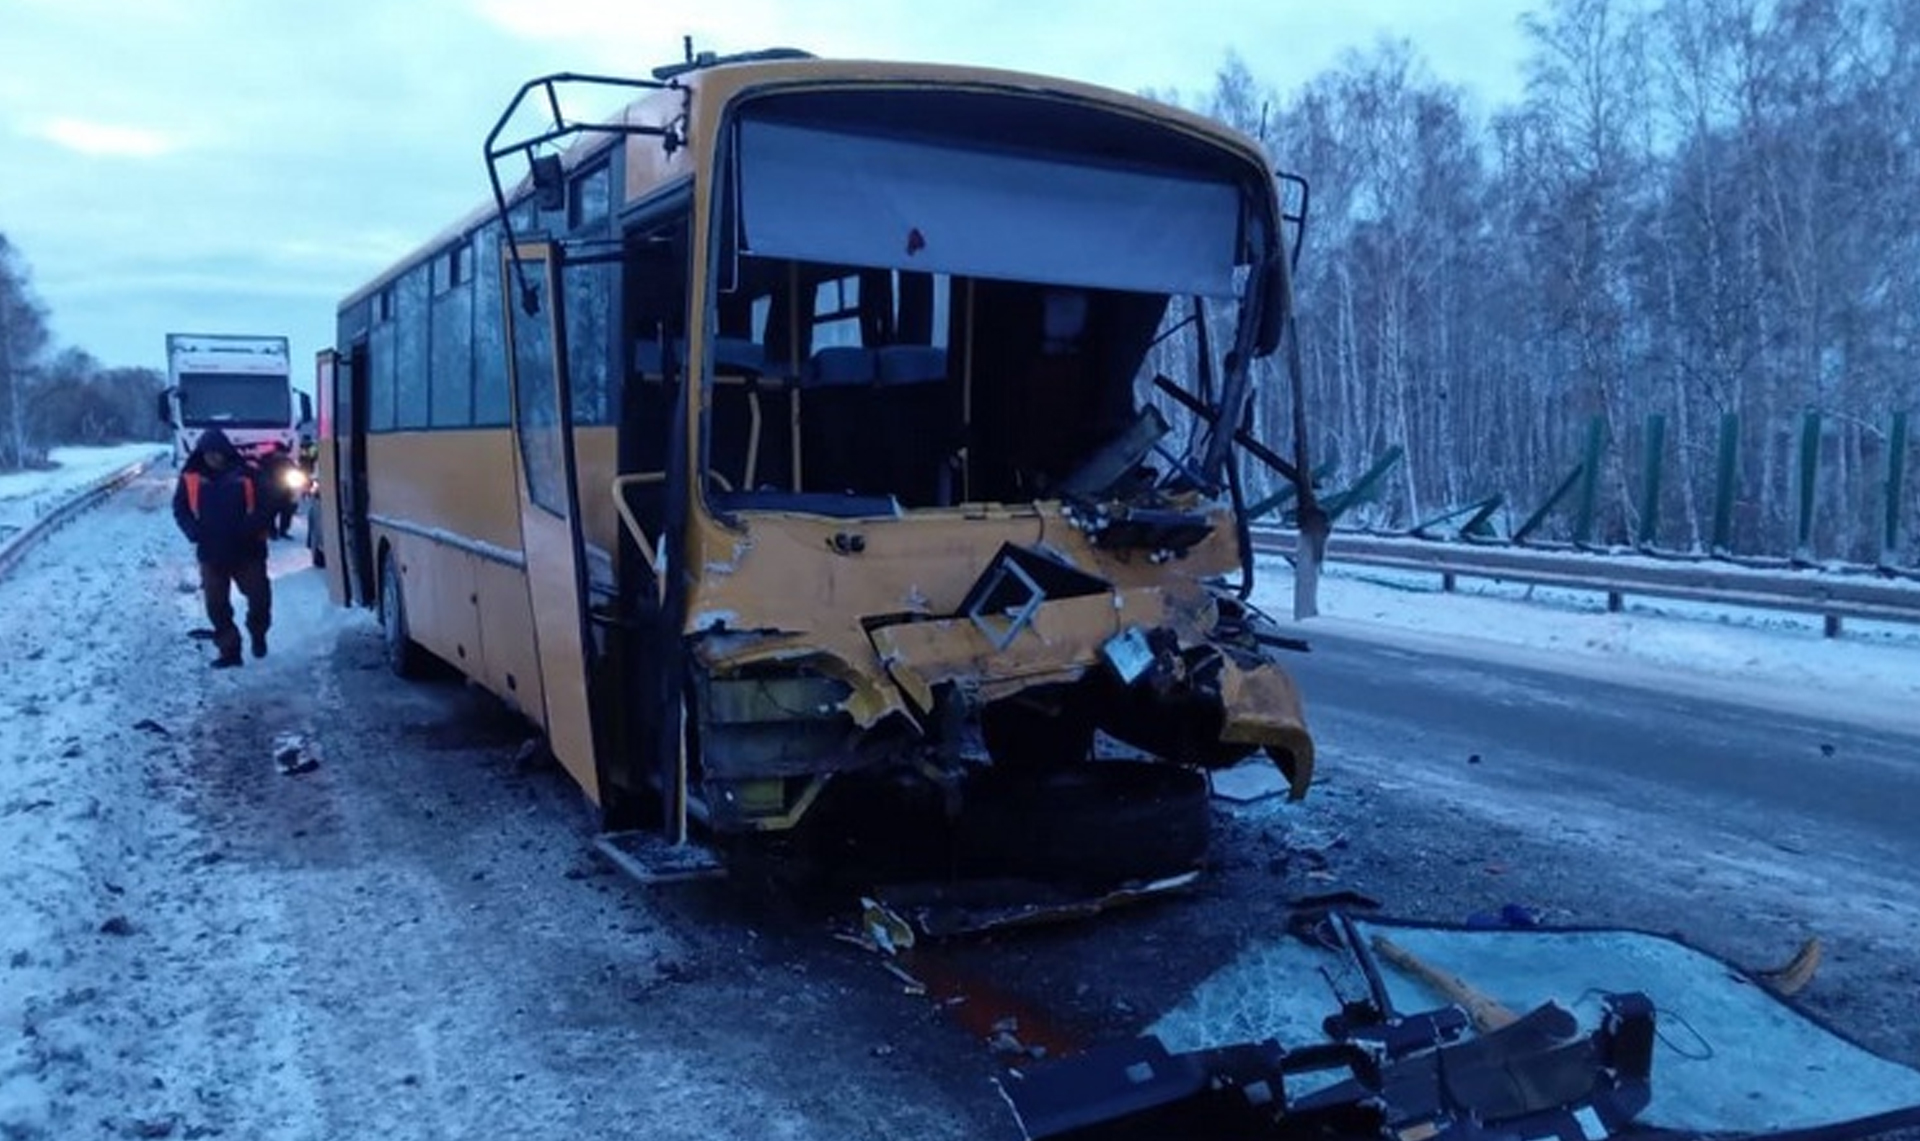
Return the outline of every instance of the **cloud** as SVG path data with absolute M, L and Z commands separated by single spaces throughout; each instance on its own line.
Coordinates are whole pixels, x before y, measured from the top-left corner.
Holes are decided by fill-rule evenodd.
M 487 197 L 481 142 L 508 99 L 528 77 L 562 70 L 635 76 L 680 57 L 685 32 L 699 49 L 728 53 L 779 45 L 805 48 L 829 57 L 940 60 L 1053 74 L 1117 88 L 1204 95 L 1229 47 L 1239 51 L 1259 81 L 1283 93 L 1382 33 L 1408 36 L 1429 53 L 1441 79 L 1516 89 L 1512 13 L 1538 0 L 1476 0 L 1469 6 L 1410 0 L 1240 0 L 1185 5 L 1164 0 L 831 0 L 702 0 L 663 22 L 658 3 L 611 0 L 332 0 L 324 5 L 212 0 L 0 0 L 0 229 L 28 261 L 60 337 L 112 363 L 153 363 L 169 328 L 287 332 L 304 352 L 332 341 L 335 303 Z M 613 111 L 585 91 L 569 94 L 568 113 L 589 119 Z M 106 166 L 138 169 L 137 185 L 101 173 Z
M 82 119 L 59 117 L 40 124 L 29 132 L 69 150 L 95 157 L 155 158 L 179 149 L 179 140 L 162 132 L 133 126 L 95 122 Z

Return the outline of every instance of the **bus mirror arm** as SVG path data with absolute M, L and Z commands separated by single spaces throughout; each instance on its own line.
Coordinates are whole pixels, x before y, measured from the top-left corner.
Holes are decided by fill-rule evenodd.
M 537 153 L 538 149 L 580 132 L 660 137 L 670 153 L 680 142 L 678 125 L 656 126 L 626 123 L 600 123 L 569 121 L 563 112 L 558 91 L 559 85 L 580 85 L 656 91 L 677 88 L 679 84 L 621 77 L 564 72 L 529 80 L 521 86 L 486 136 L 483 150 L 498 221 L 521 293 L 523 307 L 529 316 L 539 312 L 538 296 L 528 283 L 511 216 L 509 199 L 499 173 L 499 161 L 513 154 L 525 154 L 532 168 L 528 177 L 515 187 L 517 199 L 523 186 L 530 184 L 535 205 L 542 210 L 557 210 L 565 205 L 564 160 L 558 155 Z M 552 124 L 542 131 L 503 144 L 501 137 L 524 103 L 536 92 L 543 96 Z

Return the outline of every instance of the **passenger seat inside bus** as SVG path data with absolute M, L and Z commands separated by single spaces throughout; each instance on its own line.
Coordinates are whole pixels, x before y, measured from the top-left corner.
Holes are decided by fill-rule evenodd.
M 837 346 L 819 349 L 809 358 L 801 380 L 802 482 L 805 491 L 893 497 L 905 508 L 940 506 L 951 502 L 950 442 L 956 435 L 945 349 L 919 345 L 894 345 L 877 348 Z

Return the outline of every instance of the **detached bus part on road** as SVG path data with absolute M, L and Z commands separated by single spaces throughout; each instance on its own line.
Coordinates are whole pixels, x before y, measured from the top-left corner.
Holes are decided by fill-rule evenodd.
M 671 847 L 693 838 L 798 864 L 851 861 L 888 877 L 967 871 L 1101 886 L 1196 867 L 1205 851 L 1205 772 L 1263 752 L 1302 796 L 1315 758 L 1292 679 L 1269 656 L 1286 639 L 1246 603 L 1253 566 L 1240 485 L 1257 369 L 1286 327 L 1291 269 L 1279 189 L 1257 144 L 1211 121 L 1158 103 L 1061 80 L 944 66 L 828 61 L 780 49 L 659 68 L 651 80 L 557 75 L 526 84 L 486 143 L 495 198 L 342 302 L 335 349 L 320 354 L 322 519 L 332 597 L 379 610 L 395 671 L 440 657 L 542 725 L 553 754 L 617 828 L 648 827 Z M 565 118 L 562 96 L 582 85 L 627 89 L 636 99 L 610 123 Z

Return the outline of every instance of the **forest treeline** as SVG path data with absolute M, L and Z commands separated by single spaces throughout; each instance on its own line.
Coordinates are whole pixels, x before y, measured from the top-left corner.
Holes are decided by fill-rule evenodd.
M 55 348 L 48 324 L 48 312 L 32 287 L 26 261 L 4 235 L 0 233 L 0 473 L 45 464 L 49 448 L 61 445 L 88 445 L 164 439 L 164 427 L 157 416 L 156 397 L 165 383 L 162 374 L 151 368 L 107 368 L 81 348 Z
M 1893 413 L 1915 405 L 1920 307 L 1920 5 L 1906 0 L 1550 0 L 1522 21 L 1529 46 L 1524 94 L 1512 106 L 1480 107 L 1470 93 L 1437 81 L 1411 45 L 1385 40 L 1290 93 L 1276 93 L 1230 55 L 1202 107 L 1265 141 L 1278 167 L 1311 180 L 1311 211 L 1296 290 L 1315 464 L 1335 460 L 1326 487 L 1343 488 L 1393 445 L 1406 449 L 1366 521 L 1404 527 L 1466 502 L 1504 493 L 1515 521 L 1541 502 L 1584 456 L 1591 420 L 1602 417 L 1608 445 L 1600 475 L 1596 540 L 1625 543 L 1639 533 L 1648 415 L 1664 417 L 1661 547 L 1702 550 L 1711 538 L 1721 430 L 1730 415 L 1738 443 L 1733 548 L 1785 554 L 1794 542 L 1804 413 L 1820 412 L 1815 547 L 1826 558 L 1878 556 Z M 1257 415 L 1262 436 L 1289 439 L 1284 376 L 1272 375 Z M 1915 533 L 1912 493 L 1904 497 L 1905 535 Z
M 1722 431 L 1736 431 L 1732 547 L 1742 552 L 1783 554 L 1794 548 L 1805 413 L 1820 413 L 1814 547 L 1823 557 L 1877 558 L 1886 501 L 1892 416 L 1914 406 L 1920 326 L 1920 5 L 1906 0 L 1547 0 L 1526 18 L 1525 92 L 1506 106 L 1438 81 L 1411 44 L 1386 39 L 1289 92 L 1277 92 L 1229 55 L 1207 95 L 1192 102 L 1265 141 L 1277 166 L 1311 181 L 1311 211 L 1296 287 L 1314 466 L 1327 465 L 1326 490 L 1343 488 L 1391 447 L 1405 452 L 1360 521 L 1402 527 L 1495 493 L 1506 496 L 1511 527 L 1581 463 L 1594 420 L 1605 427 L 1595 539 L 1623 543 L 1640 534 L 1649 415 L 1664 418 L 1659 546 L 1701 550 L 1711 540 Z M 21 257 L 0 237 L 0 469 L 36 461 L 50 444 L 158 436 L 150 369 L 103 369 L 81 349 L 54 350 Z M 1269 359 L 1255 430 L 1275 443 L 1291 437 L 1280 357 Z M 1904 528 L 1910 562 L 1920 494 L 1905 495 Z M 1255 491 L 1272 488 L 1266 472 L 1251 471 Z

